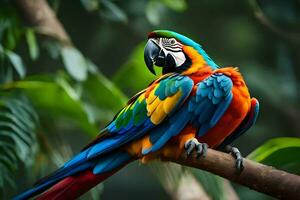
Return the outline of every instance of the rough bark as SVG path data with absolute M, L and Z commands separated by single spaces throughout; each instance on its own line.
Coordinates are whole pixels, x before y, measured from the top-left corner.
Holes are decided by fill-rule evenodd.
M 27 23 L 31 26 L 33 26 L 39 33 L 55 39 L 62 43 L 66 45 L 71 45 L 72 43 L 70 38 L 63 27 L 59 20 L 57 18 L 54 12 L 48 4 L 46 0 L 14 0 L 15 5 L 24 18 Z
M 229 180 L 240 184 L 248 187 L 259 192 L 261 192 L 280 199 L 300 199 L 300 176 L 294 175 L 278 169 L 251 161 L 247 159 L 244 159 L 244 168 L 242 172 L 237 171 L 235 167 L 235 159 L 229 154 L 210 149 L 209 148 L 206 157 L 196 158 L 195 153 L 188 158 L 183 153 L 179 159 L 175 159 L 171 157 L 165 157 L 163 160 L 174 162 L 183 165 L 196 168 L 202 169 L 225 178 Z

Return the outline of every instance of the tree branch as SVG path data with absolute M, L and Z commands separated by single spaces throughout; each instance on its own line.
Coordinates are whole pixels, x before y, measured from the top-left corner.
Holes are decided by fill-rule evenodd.
M 210 149 L 209 148 L 206 157 L 196 158 L 196 154 L 191 155 L 188 159 L 185 154 L 185 153 L 181 155 L 179 159 L 171 157 L 164 157 L 163 160 L 168 161 L 174 162 L 179 164 L 196 168 L 202 169 L 225 178 L 229 180 L 240 184 L 248 187 L 259 192 L 261 192 L 280 199 L 300 199 L 300 176 L 299 176 L 275 169 L 275 168 L 254 162 L 244 158 L 244 170 L 239 173 L 235 167 L 235 159 L 229 154 Z
M 56 15 L 48 4 L 46 0 L 14 0 L 14 2 L 17 8 L 29 25 L 33 26 L 39 33 L 55 39 L 66 45 L 71 45 L 72 43 L 70 38 L 64 29 L 62 25 L 56 17 Z

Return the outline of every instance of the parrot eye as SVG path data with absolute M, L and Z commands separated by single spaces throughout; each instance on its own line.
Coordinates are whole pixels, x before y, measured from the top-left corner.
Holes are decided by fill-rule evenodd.
M 176 40 L 175 39 L 171 39 L 170 42 L 173 46 L 176 42 Z

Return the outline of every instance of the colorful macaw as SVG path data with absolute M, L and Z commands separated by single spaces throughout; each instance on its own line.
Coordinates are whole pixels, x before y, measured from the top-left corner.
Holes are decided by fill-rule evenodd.
M 127 104 L 100 133 L 97 138 L 55 172 L 37 182 L 34 187 L 14 198 L 16 200 L 27 199 L 35 196 L 39 199 L 75 199 L 129 163 L 138 159 L 144 162 L 165 157 L 165 156 L 177 158 L 185 151 L 189 155 L 195 150 L 199 156 L 206 154 L 207 147 L 218 149 L 227 149 L 236 159 L 236 167 L 241 170 L 243 166 L 243 159 L 237 148 L 227 146 L 254 124 L 258 115 L 259 105 L 255 98 L 251 98 L 244 80 L 237 68 L 231 67 L 220 68 L 206 53 L 199 44 L 188 38 L 175 32 L 164 30 L 158 30 L 149 33 L 144 52 L 145 63 L 151 72 L 155 74 L 153 64 L 162 68 L 162 75 L 146 88 L 132 97 Z

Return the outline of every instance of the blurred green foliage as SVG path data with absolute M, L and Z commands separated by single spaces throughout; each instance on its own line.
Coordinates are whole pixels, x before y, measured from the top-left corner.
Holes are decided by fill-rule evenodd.
M 248 158 L 299 174 L 299 144 L 300 128 L 299 122 L 300 112 L 300 28 L 300 2 L 296 0 L 283 1 L 279 0 L 273 1 L 251 0 L 238 2 L 231 0 L 222 1 L 212 0 L 196 1 L 174 0 L 90 0 L 72 1 L 48 0 L 50 4 L 72 39 L 74 46 L 67 46 L 56 41 L 42 36 L 36 29 L 29 27 L 12 2 L 7 0 L 0 0 L 0 151 L 0 185 L 2 198 L 6 199 L 32 185 L 35 180 L 55 169 L 83 147 L 114 115 L 126 102 L 128 98 L 145 87 L 156 78 L 146 68 L 143 59 L 143 50 L 147 32 L 156 29 L 170 29 L 184 34 L 198 41 L 216 62 L 221 66 L 233 65 L 239 67 L 244 76 L 253 95 L 258 98 L 261 104 L 261 113 L 257 123 L 249 132 L 234 143 L 246 154 L 257 148 Z M 82 199 L 99 199 L 100 194 L 105 199 L 140 199 L 141 194 L 146 199 L 164 199 L 177 198 L 169 190 L 176 190 L 182 178 L 190 169 L 182 169 L 178 166 L 157 164 L 149 170 L 145 167 L 140 167 L 135 163 L 126 168 L 93 191 Z M 212 199 L 228 199 L 228 190 L 223 179 L 199 170 L 192 170 L 192 175 Z M 240 199 L 271 199 L 238 185 L 233 186 Z M 268 139 L 281 136 L 262 145 Z M 150 173 L 158 175 L 157 180 Z M 15 187 L 7 186 L 8 182 Z
M 4 192 L 3 189 L 8 182 L 11 186 L 15 186 L 12 182 L 14 174 L 17 169 L 18 164 L 22 163 L 28 167 L 30 167 L 34 162 L 34 156 L 37 151 L 37 141 L 35 131 L 38 120 L 38 116 L 37 116 L 35 111 L 28 101 L 26 97 L 22 96 L 18 96 L 12 97 L 12 95 L 1 93 L 0 104 L 0 139 L 1 137 L 0 145 L 0 149 L 1 153 L 0 158 L 0 193 L 2 196 Z
M 140 90 L 149 84 L 154 80 L 155 76 L 151 73 L 149 73 L 148 69 L 144 67 L 139 67 L 144 65 L 144 51 L 143 53 L 145 43 L 140 43 L 133 51 L 133 52 L 129 57 L 127 62 L 123 65 L 120 68 L 115 74 L 112 79 L 113 82 L 120 88 L 130 94 L 132 94 Z M 159 68 L 155 68 L 156 71 Z M 135 78 L 130 78 L 130 77 L 134 77 Z
M 300 175 L 300 162 L 299 158 L 300 148 L 300 138 L 279 137 L 279 138 L 272 139 L 268 141 L 262 145 L 250 154 L 249 153 L 248 158 L 268 165 Z

